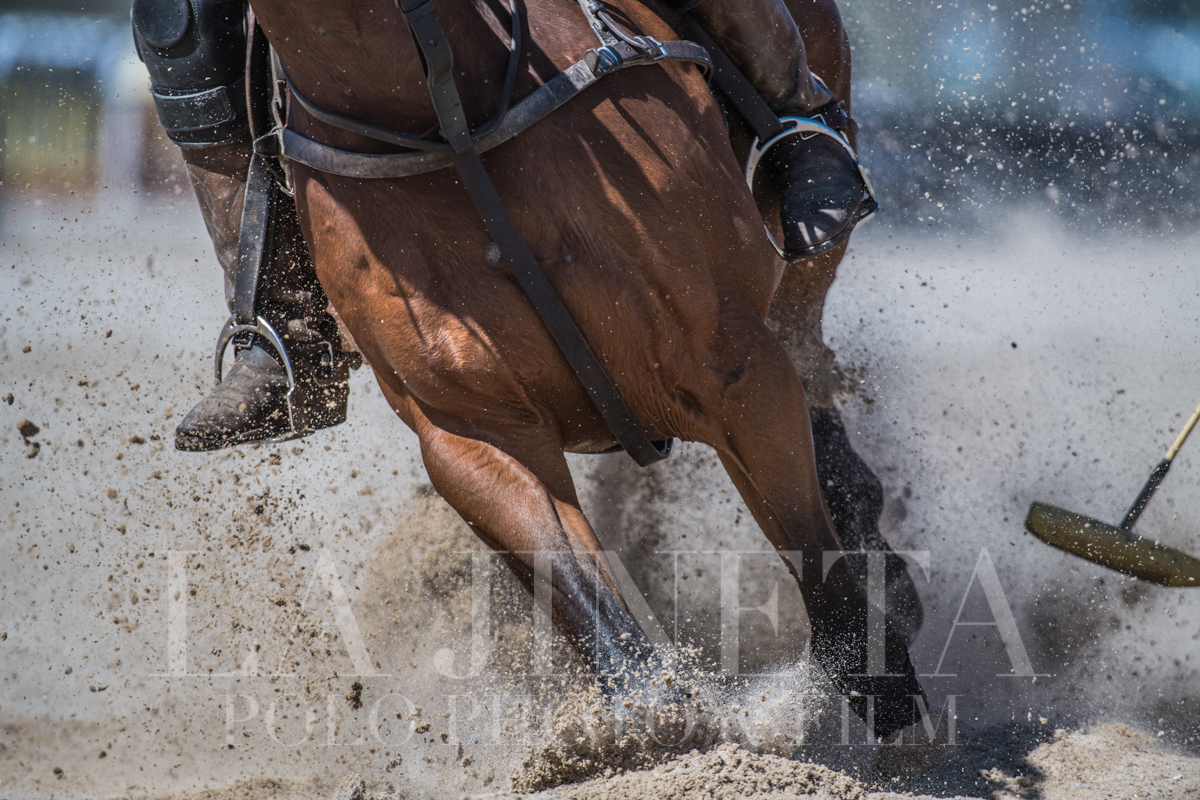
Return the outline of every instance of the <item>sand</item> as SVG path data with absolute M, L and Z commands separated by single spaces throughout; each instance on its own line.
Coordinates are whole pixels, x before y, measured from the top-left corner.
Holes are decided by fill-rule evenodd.
M 1191 800 L 1200 796 L 1200 758 L 1163 744 L 1159 738 L 1115 722 L 1069 732 L 1059 729 L 1035 738 L 995 731 L 971 745 L 895 753 L 880 747 L 857 765 L 854 775 L 814 763 L 752 752 L 732 743 L 669 758 L 649 769 L 615 772 L 608 776 L 531 793 L 496 792 L 460 796 L 465 800 L 786 800 L 793 797 L 814 800 L 890 800 L 936 798 L 1007 800 L 1122 800 L 1133 798 L 1156 800 Z M 162 795 L 162 800 L 255 800 L 321 797 L 331 800 L 400 800 L 421 795 L 392 792 L 351 772 L 322 795 L 307 787 L 280 780 L 241 782 L 231 788 L 184 795 Z
M 1119 798 L 1156 798 L 1178 800 L 1200 797 L 1200 758 L 1161 744 L 1159 738 L 1120 724 L 1102 724 L 1071 732 L 1058 729 L 1028 750 L 1029 739 L 993 732 L 974 745 L 896 754 L 882 748 L 862 765 L 862 779 L 820 765 L 750 752 L 728 743 L 704 753 L 694 751 L 650 769 L 623 773 L 527 795 L 476 795 L 472 800 L 509 797 L 543 800 L 562 798 L 569 800 L 694 800 L 782 800 L 799 796 L 822 800 L 896 800 L 900 798 L 951 797 L 989 798 L 993 800 L 1115 800 Z
M 814 764 L 787 760 L 776 756 L 751 754 L 730 743 L 705 753 L 695 752 L 648 770 L 618 775 L 560 788 L 553 793 L 574 800 L 639 800 L 652 797 L 668 800 L 687 800 L 698 797 L 708 797 L 717 800 L 770 800 L 791 796 L 806 795 L 818 800 L 860 800 L 864 794 L 862 784 L 845 775 Z

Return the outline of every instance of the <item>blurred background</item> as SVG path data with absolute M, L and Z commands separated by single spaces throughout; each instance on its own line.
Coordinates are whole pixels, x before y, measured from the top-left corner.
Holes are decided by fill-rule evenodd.
M 1189 179 L 1200 165 L 1197 101 L 1200 97 L 1200 4 L 1192 0 L 1067 0 L 1063 2 L 936 2 L 849 2 L 842 5 L 855 46 L 858 110 L 868 132 L 867 161 L 880 176 L 892 208 L 909 221 L 944 220 L 947 214 L 986 217 L 996 203 L 1031 201 L 1053 207 L 1055 213 L 1072 222 L 1170 229 L 1196 218 L 1196 183 Z
M 128 4 L 109 3 L 5 2 L 0 5 L 0 175 L 5 192 L 31 192 L 37 195 L 74 194 L 88 196 L 106 188 L 132 188 L 175 195 L 187 188 L 178 154 L 159 129 L 148 94 L 148 79 L 133 51 L 128 19 Z

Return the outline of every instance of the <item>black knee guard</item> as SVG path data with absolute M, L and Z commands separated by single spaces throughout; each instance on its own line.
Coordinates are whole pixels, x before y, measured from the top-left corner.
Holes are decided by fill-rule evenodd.
M 245 0 L 134 0 L 131 14 L 135 45 L 150 74 L 153 97 L 160 122 L 171 140 L 182 147 L 203 148 L 249 140 L 245 79 L 247 20 Z

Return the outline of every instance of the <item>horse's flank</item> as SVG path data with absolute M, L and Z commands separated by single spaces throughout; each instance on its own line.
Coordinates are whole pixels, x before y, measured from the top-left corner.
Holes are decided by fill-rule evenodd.
M 733 320 L 764 318 L 782 268 L 761 233 L 759 216 L 740 178 L 721 119 L 700 75 L 688 66 L 637 67 L 606 79 L 516 139 L 487 155 L 484 160 L 524 236 L 640 421 L 653 436 L 712 441 L 708 421 L 697 419 L 690 398 L 734 380 L 740 364 L 721 361 L 719 343 Z M 493 442 L 498 427 L 550 427 L 566 449 L 601 449 L 613 440 L 487 237 L 483 225 L 451 170 L 394 181 L 359 181 L 320 174 L 296 166 L 297 198 L 323 286 L 390 396 L 407 396 L 451 431 Z M 293 80 L 317 105 L 400 131 L 423 132 L 435 121 L 412 41 L 397 10 L 390 2 L 277 4 L 257 2 L 254 10 Z M 438 3 L 456 58 L 456 76 L 469 120 L 479 126 L 495 112 L 506 65 L 508 16 L 497 3 Z M 525 52 L 515 93 L 518 99 L 577 60 L 596 41 L 575 4 L 558 0 L 529 0 Z M 379 150 L 379 145 L 320 125 L 293 107 L 291 124 L 302 134 L 345 149 Z M 620 7 L 633 26 L 662 39 L 674 34 L 638 2 Z

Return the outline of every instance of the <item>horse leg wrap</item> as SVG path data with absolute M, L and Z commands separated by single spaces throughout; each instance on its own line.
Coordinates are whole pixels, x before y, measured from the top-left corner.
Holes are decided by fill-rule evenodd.
M 247 34 L 246 0 L 134 0 L 131 17 L 136 49 L 150 75 L 152 94 L 159 120 L 171 140 L 183 148 L 204 148 L 249 141 L 249 128 L 246 104 L 245 73 Z
M 837 559 L 818 588 L 811 582 L 805 599 L 812 625 L 811 652 L 841 694 L 847 697 L 851 709 L 872 727 L 875 737 L 885 737 L 920 720 L 919 702 L 928 705 L 903 638 L 890 621 L 885 619 L 880 627 L 874 622 L 866 593 L 860 589 L 845 559 Z M 820 562 L 827 556 L 805 556 L 805 577 L 817 580 L 825 570 Z

